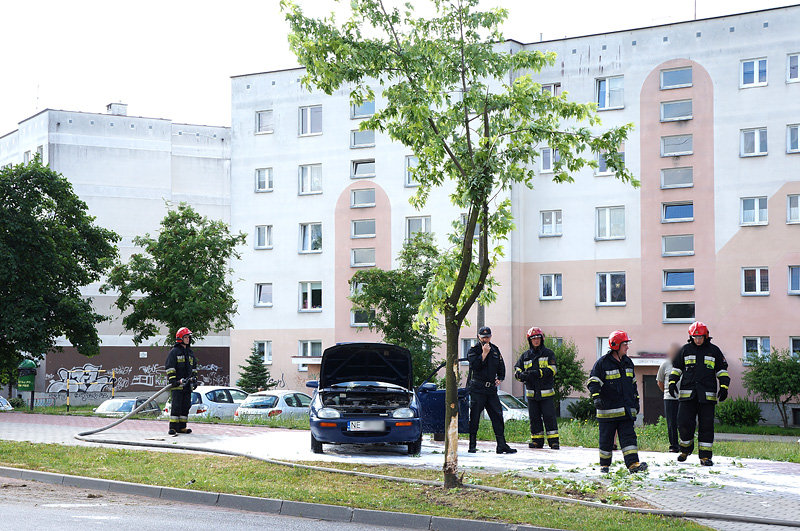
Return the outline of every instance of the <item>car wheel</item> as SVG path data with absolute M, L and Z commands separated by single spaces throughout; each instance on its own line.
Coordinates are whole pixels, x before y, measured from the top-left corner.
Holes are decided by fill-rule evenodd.
M 313 453 L 318 454 L 322 454 L 323 452 L 323 443 L 319 441 L 315 438 L 313 434 L 311 434 L 311 449 Z
M 416 442 L 408 443 L 407 447 L 409 455 L 416 455 L 421 453 L 422 441 L 422 437 L 421 434 L 419 438 Z

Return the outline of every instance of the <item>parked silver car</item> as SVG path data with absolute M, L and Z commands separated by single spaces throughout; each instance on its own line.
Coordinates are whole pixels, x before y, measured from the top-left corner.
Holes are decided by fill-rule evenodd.
M 251 418 L 289 417 L 295 417 L 308 416 L 311 397 L 303 393 L 291 390 L 276 390 L 274 391 L 261 391 L 250 395 L 239 407 L 233 416 L 235 421 Z
M 233 417 L 235 412 L 240 404 L 244 402 L 248 395 L 245 391 L 237 388 L 220 386 L 199 386 L 192 392 L 191 405 L 189 417 L 229 418 Z M 165 405 L 161 416 L 162 418 L 169 417 L 171 408 L 171 399 L 169 399 Z
M 138 397 L 134 398 L 115 398 L 106 400 L 93 410 L 94 414 L 105 416 L 121 417 L 133 411 L 147 401 L 147 397 Z M 144 416 L 158 416 L 160 412 L 159 406 L 154 402 L 150 402 L 144 409 L 136 414 Z

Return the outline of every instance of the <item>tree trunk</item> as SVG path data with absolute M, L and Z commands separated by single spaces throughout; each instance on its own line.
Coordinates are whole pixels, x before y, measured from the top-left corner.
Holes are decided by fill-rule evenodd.
M 784 428 L 789 428 L 788 419 L 788 413 L 786 410 L 786 402 L 782 402 L 776 401 L 776 405 L 781 415 Z
M 454 488 L 460 486 L 460 481 L 458 477 L 458 432 L 459 414 L 457 369 L 458 371 L 458 343 L 460 328 L 459 323 L 455 322 L 455 311 L 448 308 L 445 312 L 446 346 L 446 366 L 445 427 L 445 458 L 443 468 L 445 488 Z

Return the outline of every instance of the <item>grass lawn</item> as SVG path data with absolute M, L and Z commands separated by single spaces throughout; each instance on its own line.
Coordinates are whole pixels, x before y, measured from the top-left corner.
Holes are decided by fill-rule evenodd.
M 763 426 L 759 425 L 755 426 L 735 426 L 716 424 L 714 429 L 718 433 L 739 433 L 746 434 L 769 435 L 787 436 L 800 437 L 800 428 L 793 427 L 785 428 L 782 426 Z
M 568 529 L 586 529 L 589 521 L 592 528 L 608 530 L 698 530 L 707 528 L 684 520 L 591 508 L 530 498 L 461 489 L 450 491 L 437 487 L 400 484 L 389 481 L 294 469 L 241 458 L 149 452 L 144 460 L 142 451 L 0 441 L 0 465 L 157 485 L 349 506 L 353 507 L 529 524 Z M 582 498 L 600 500 L 609 497 L 600 485 L 596 487 L 542 482 L 530 479 L 531 487 L 540 492 L 577 495 Z M 431 470 L 359 466 L 359 470 L 393 475 L 398 474 L 429 479 L 440 479 L 440 472 Z M 522 489 L 518 478 L 500 475 L 474 474 L 469 479 L 473 482 Z

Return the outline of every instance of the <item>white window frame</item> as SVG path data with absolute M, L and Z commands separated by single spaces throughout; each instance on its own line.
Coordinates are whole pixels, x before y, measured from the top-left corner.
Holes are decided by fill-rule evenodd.
M 695 272 L 694 269 L 668 269 L 662 271 L 662 291 L 691 291 L 695 289 L 695 283 L 688 285 L 683 285 L 669 286 L 667 282 L 668 274 L 673 273 L 687 273 L 691 272 L 694 276 Z
M 375 130 L 368 129 L 362 130 L 356 129 L 350 131 L 350 148 L 355 149 L 370 148 L 375 146 Z M 356 135 L 360 133 L 365 133 L 371 131 L 373 136 L 371 143 L 356 144 Z
M 597 344 L 597 359 L 601 358 L 604 355 L 608 352 L 609 348 L 608 341 L 608 337 L 604 336 L 600 336 L 602 337 L 597 337 L 596 346 Z
M 376 162 L 374 158 L 369 159 L 360 159 L 351 161 L 351 179 L 375 178 L 376 172 Z M 360 164 L 370 164 L 370 162 L 373 166 L 373 171 L 369 173 L 358 174 L 357 169 Z
M 740 129 L 740 157 L 753 157 L 766 156 L 768 153 L 768 148 L 767 127 L 760 127 L 756 128 Z M 745 135 L 749 133 L 754 133 L 754 151 L 748 154 L 745 150 Z M 766 150 L 761 151 L 761 144 L 762 138 L 766 144 Z
M 461 349 L 459 358 L 466 358 L 468 353 L 472 346 L 478 343 L 478 338 L 460 338 L 460 347 Z M 465 365 L 469 365 L 468 361 L 460 362 L 460 364 Z
M 741 296 L 769 296 L 770 292 L 769 284 L 770 282 L 769 268 L 765 266 L 752 266 L 750 267 L 742 267 L 740 276 L 741 278 Z M 745 273 L 748 271 L 755 271 L 756 277 L 756 287 L 755 291 L 749 292 L 745 290 Z M 768 287 L 766 291 L 763 291 L 761 286 L 762 282 L 762 273 L 766 270 Z
M 321 103 L 316 105 L 302 106 L 298 108 L 298 136 L 301 137 L 317 136 L 322 134 L 323 129 L 322 122 L 322 107 Z M 311 118 L 312 110 L 317 108 L 319 108 L 320 118 L 320 131 L 311 131 L 312 122 Z M 305 127 L 307 127 L 308 132 L 303 132 Z
M 461 213 L 459 219 L 464 231 L 466 230 L 466 226 L 468 221 L 468 213 Z M 477 221 L 474 229 L 473 238 L 476 239 L 480 237 L 481 224 Z
M 787 124 L 786 141 L 786 153 L 789 154 L 800 153 L 800 124 Z M 796 130 L 797 143 L 799 144 L 794 149 L 791 145 L 791 136 L 792 130 Z
M 669 323 L 691 323 L 695 321 L 696 311 L 696 305 L 695 301 L 671 301 L 669 302 L 664 302 L 662 305 L 662 322 L 666 324 Z M 676 318 L 667 318 L 667 307 L 670 305 L 675 305 L 677 304 L 692 304 L 695 308 L 695 313 L 692 317 Z
M 595 291 L 596 297 L 596 306 L 625 306 L 627 303 L 627 275 L 625 271 L 614 271 L 610 272 L 600 272 L 596 273 Z M 625 301 L 611 301 L 611 275 L 623 275 L 625 284 Z M 606 302 L 600 302 L 600 280 L 601 276 L 606 276 Z
M 369 321 L 360 322 L 356 320 L 356 312 L 367 312 L 373 315 L 375 314 L 375 309 L 362 310 L 364 309 L 351 309 L 350 314 L 350 326 L 354 328 L 364 328 L 369 326 Z
M 661 153 L 661 157 L 671 157 L 693 155 L 693 134 L 682 134 L 680 135 L 668 135 L 660 137 Z M 691 148 L 687 150 L 682 151 L 666 152 L 666 144 L 665 142 L 667 139 L 680 138 L 682 137 L 688 137 L 691 143 Z
M 787 194 L 787 211 L 786 220 L 787 224 L 795 224 L 800 223 L 800 194 Z M 794 201 L 797 214 L 796 217 L 792 217 L 792 202 Z
M 744 197 L 740 198 L 740 226 L 754 226 L 767 225 L 769 215 L 768 210 L 768 198 L 765 196 L 758 196 L 754 197 Z M 750 222 L 745 222 L 745 211 L 744 206 L 746 201 L 753 200 L 756 207 L 754 210 L 754 221 Z M 766 211 L 765 218 L 761 220 L 761 202 L 763 201 L 767 207 L 764 210 Z
M 274 188 L 273 175 L 273 167 L 265 167 L 263 168 L 256 168 L 254 172 L 254 176 L 255 180 L 254 185 L 254 191 L 257 193 L 261 193 L 272 192 Z M 264 172 L 265 177 L 264 182 L 264 188 L 259 188 L 259 172 Z
M 563 300 L 563 277 L 561 273 L 539 274 L 539 300 Z M 545 277 L 549 277 L 552 287 L 553 295 L 547 296 L 544 295 L 544 291 Z M 556 286 L 560 286 L 560 290 L 557 294 Z M 559 283 L 555 282 L 558 277 Z
M 694 220 L 693 212 L 691 217 L 681 218 L 667 218 L 666 216 L 667 208 L 671 206 L 682 206 L 691 205 L 693 210 L 693 201 L 676 201 L 672 202 L 666 202 L 662 203 L 661 214 L 661 223 L 673 223 L 690 222 Z
M 743 353 L 742 360 L 744 366 L 748 366 L 751 364 L 748 360 L 748 352 L 753 352 L 747 350 L 747 340 L 755 340 L 757 344 L 757 348 L 756 352 L 764 353 L 765 342 L 768 350 L 767 354 L 770 354 L 771 344 L 770 336 L 743 336 Z
M 255 111 L 255 134 L 259 135 L 274 133 L 274 113 L 273 109 L 266 109 L 262 110 Z M 262 121 L 262 118 L 267 118 L 269 119 Z
M 541 148 L 540 155 L 540 174 L 545 173 L 554 173 L 554 167 L 556 162 L 560 159 L 560 155 L 559 151 L 548 146 Z M 545 165 L 545 155 L 546 151 L 548 154 L 547 159 L 549 163 Z
M 622 240 L 626 238 L 626 214 L 624 205 L 613 205 L 611 206 L 606 206 L 596 207 L 595 224 L 595 241 Z M 615 236 L 611 234 L 611 211 L 617 209 L 622 209 L 623 213 L 623 230 L 622 235 L 617 235 Z M 601 235 L 600 232 L 600 223 L 599 223 L 601 211 L 605 211 L 605 216 L 607 231 L 607 235 Z
M 800 82 L 800 53 L 791 53 L 787 55 L 786 72 L 786 83 L 795 83 Z M 795 58 L 798 65 L 797 72 L 797 76 L 793 78 L 790 77 L 791 71 L 791 64 L 792 58 Z
M 367 118 L 373 116 L 375 112 L 375 103 L 374 99 L 372 100 L 364 100 L 360 106 L 352 102 L 350 109 L 350 119 L 358 119 Z M 365 113 L 359 113 L 358 109 L 366 104 L 370 103 L 372 104 L 372 112 L 364 114 Z
M 559 82 L 554 82 L 550 83 L 542 83 L 541 86 L 542 93 L 546 92 L 554 96 L 559 96 L 562 91 L 562 84 Z
M 376 264 L 376 248 L 352 248 L 351 251 L 351 267 L 355 268 L 364 267 L 374 267 Z M 373 254 L 373 260 L 370 262 L 356 262 L 356 255 L 357 251 L 368 251 L 371 250 Z
M 800 265 L 790 265 L 787 270 L 788 274 L 787 283 L 788 291 L 787 291 L 789 295 L 800 295 L 800 286 L 798 286 L 798 289 L 792 289 L 792 269 L 798 269 L 798 275 L 800 275 Z
M 598 168 L 595 172 L 595 176 L 609 176 L 615 173 L 609 169 L 607 164 L 605 161 L 605 153 L 598 153 L 596 159 L 598 164 Z M 621 155 L 624 164 L 625 156 L 624 146 L 622 146 L 623 150 L 617 153 Z M 600 169 L 604 165 L 607 167 L 604 169 Z
M 321 357 L 322 353 L 322 340 L 298 340 L 298 356 L 301 357 Z M 313 344 L 319 344 L 320 356 L 314 356 L 312 353 L 313 348 Z M 298 372 L 308 372 L 308 364 L 298 364 Z
M 415 155 L 406 155 L 405 159 L 404 176 L 405 174 L 404 185 L 406 187 L 416 187 L 420 185 L 413 177 L 412 168 L 416 167 L 418 163 L 418 157 Z
M 364 219 L 359 219 L 351 220 L 351 239 L 356 239 L 375 238 L 376 234 L 376 219 L 372 218 L 366 218 Z M 373 226 L 373 232 L 359 235 L 356 234 L 356 224 L 360 222 L 372 222 Z
M 30 163 L 31 159 L 31 152 L 30 150 L 23 152 L 23 163 L 26 164 Z
M 693 103 L 692 99 L 680 99 L 682 100 L 677 100 L 661 102 L 660 107 L 660 120 L 662 123 L 667 122 L 683 121 L 687 121 L 693 119 Z M 666 118 L 665 116 L 665 108 L 671 104 L 681 104 L 689 102 L 691 108 L 689 114 Z
M 800 356 L 800 336 L 789 336 L 789 350 L 790 354 L 796 357 Z M 795 347 L 795 343 L 798 345 Z
M 694 247 L 694 234 L 676 234 L 672 235 L 662 235 L 662 257 L 675 256 L 691 256 L 695 254 Z M 666 243 L 667 239 L 673 237 L 692 237 L 692 251 L 674 251 L 666 252 Z
M 406 217 L 405 230 L 405 236 L 406 240 L 411 240 L 414 234 L 419 232 L 426 233 L 431 233 L 431 216 L 412 216 Z M 410 225 L 412 221 L 422 221 L 422 229 L 413 233 L 412 234 Z
M 271 225 L 256 225 L 254 233 L 254 248 L 260 250 L 269 249 L 273 249 L 273 236 L 272 232 L 273 226 Z M 264 233 L 264 244 L 259 246 L 259 230 L 263 229 Z
M 298 283 L 298 313 L 318 313 L 323 311 L 324 305 L 324 294 L 322 281 L 302 281 Z M 317 308 L 312 307 L 313 295 L 315 285 L 319 285 L 320 297 L 320 306 Z M 307 294 L 308 308 L 303 308 L 303 296 L 305 292 Z
M 540 211 L 540 226 L 539 237 L 559 237 L 563 235 L 563 215 L 562 210 L 558 209 L 556 210 L 546 210 Z M 546 224 L 544 219 L 546 214 L 551 214 L 551 224 Z M 546 227 L 550 227 L 549 232 L 545 230 Z
M 274 295 L 273 283 L 256 283 L 254 291 L 254 307 L 273 307 Z M 270 302 L 261 302 L 260 297 L 262 286 L 270 286 Z
M 764 86 L 768 85 L 768 79 L 769 71 L 768 62 L 766 57 L 754 58 L 744 59 L 740 61 L 739 78 L 739 88 L 750 88 Z M 748 62 L 753 62 L 753 83 L 744 83 L 744 65 Z M 759 80 L 759 61 L 765 61 L 765 76 L 766 78 L 763 82 Z
M 312 164 L 303 164 L 298 166 L 298 195 L 307 195 L 322 194 L 322 164 L 318 163 Z M 314 184 L 313 175 L 315 168 L 318 168 L 319 174 L 319 188 L 314 190 L 313 186 Z M 308 188 L 306 191 L 305 186 L 307 182 Z
M 682 67 L 660 70 L 660 90 L 670 90 L 680 88 L 684 88 L 693 86 L 693 70 L 691 66 L 686 67 Z M 681 70 L 689 70 L 692 74 L 692 82 L 687 83 L 683 84 L 669 85 L 668 86 L 664 84 L 664 72 L 680 71 Z
M 597 102 L 597 110 L 602 111 L 620 109 L 624 109 L 624 75 L 618 75 L 614 76 L 609 76 L 598 78 L 596 78 L 595 85 L 595 102 Z M 613 106 L 610 105 L 611 97 L 610 82 L 617 79 L 622 79 L 622 104 Z M 600 83 L 604 81 L 606 84 L 604 101 L 600 103 Z
M 272 340 L 255 340 L 254 343 L 254 347 L 258 353 L 259 349 L 259 345 L 263 345 L 262 359 L 264 365 L 271 365 L 273 361 L 272 352 Z
M 660 170 L 661 178 L 661 189 L 687 188 L 691 188 L 694 186 L 693 181 L 693 166 L 683 166 L 685 167 L 668 168 L 664 168 Z M 692 175 L 692 180 L 690 183 L 676 184 L 665 184 L 664 175 L 671 170 L 687 170 L 687 169 L 691 171 Z
M 370 208 L 375 207 L 375 188 L 359 188 L 357 189 L 351 189 L 351 195 L 350 208 Z M 369 203 L 362 203 L 360 204 L 355 202 L 356 196 L 356 192 L 361 191 L 368 191 L 372 189 L 373 197 L 373 202 Z
M 303 254 L 317 254 L 322 252 L 324 243 L 324 236 L 322 230 L 322 222 L 306 222 L 299 224 L 299 242 L 298 253 Z M 313 242 L 311 236 L 313 232 L 312 227 L 315 226 L 319 226 L 320 240 L 320 249 L 312 249 Z

